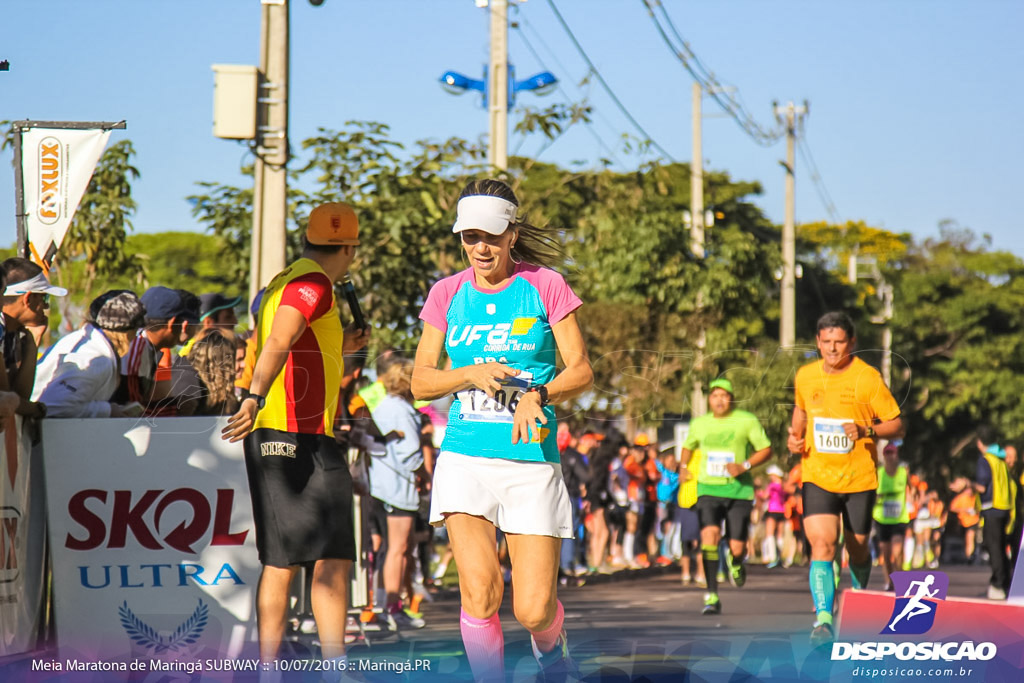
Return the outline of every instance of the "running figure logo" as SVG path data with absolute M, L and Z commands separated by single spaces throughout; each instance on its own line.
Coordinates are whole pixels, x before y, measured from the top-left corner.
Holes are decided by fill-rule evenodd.
M 948 577 L 944 572 L 910 571 L 906 572 L 894 572 L 891 577 L 897 596 L 903 595 L 897 598 L 887 626 L 883 629 L 882 634 L 922 634 L 928 631 L 933 625 L 938 602 L 944 600 L 947 594 L 949 581 Z

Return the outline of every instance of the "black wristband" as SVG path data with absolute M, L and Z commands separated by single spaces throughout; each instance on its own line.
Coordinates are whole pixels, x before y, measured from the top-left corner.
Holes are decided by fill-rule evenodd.
M 248 393 L 246 398 L 250 398 L 255 400 L 257 404 L 257 411 L 261 410 L 265 407 L 266 403 L 266 398 L 267 397 L 252 393 Z
M 549 398 L 548 391 L 546 385 L 534 385 L 536 386 L 531 386 L 528 392 L 535 392 L 539 394 L 540 398 L 540 403 L 542 407 L 549 405 Z

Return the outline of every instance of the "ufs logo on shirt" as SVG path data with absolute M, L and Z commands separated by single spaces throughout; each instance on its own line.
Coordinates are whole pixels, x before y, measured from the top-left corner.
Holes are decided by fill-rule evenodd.
M 946 598 L 950 579 L 945 573 L 934 571 L 905 571 L 892 573 L 891 577 L 896 595 L 901 597 L 896 598 L 893 610 L 885 627 L 880 633 L 885 634 L 922 634 L 928 631 L 934 623 L 938 603 Z

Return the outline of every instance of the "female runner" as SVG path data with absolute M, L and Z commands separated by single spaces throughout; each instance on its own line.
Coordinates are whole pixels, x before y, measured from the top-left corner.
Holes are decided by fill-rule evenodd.
M 498 528 L 506 535 L 512 566 L 513 608 L 516 619 L 531 633 L 534 653 L 546 678 L 562 677 L 573 670 L 563 627 L 564 610 L 556 595 L 561 539 L 572 536 L 572 510 L 559 463 L 553 405 L 579 395 L 592 384 L 593 375 L 575 312 L 582 303 L 558 273 L 548 268 L 562 257 L 553 237 L 518 218 L 518 200 L 509 186 L 497 180 L 472 181 L 461 193 L 453 232 L 459 234 L 471 267 L 434 284 L 419 317 L 426 323 L 416 356 L 412 390 L 417 399 L 436 399 L 454 393 L 445 436 L 434 474 L 430 523 L 447 527 L 458 570 L 461 599 L 461 632 L 475 679 L 503 679 L 503 638 L 498 613 L 505 587 L 494 540 Z M 451 358 L 450 369 L 439 369 L 442 350 Z M 565 368 L 556 369 L 556 350 Z

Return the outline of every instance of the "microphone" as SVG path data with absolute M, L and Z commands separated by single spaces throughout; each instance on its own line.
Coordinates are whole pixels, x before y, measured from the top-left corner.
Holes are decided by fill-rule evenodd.
M 368 329 L 352 282 L 350 277 L 347 273 L 343 279 L 341 287 L 347 301 L 355 323 L 358 328 L 362 330 Z

